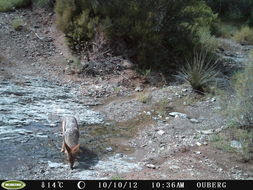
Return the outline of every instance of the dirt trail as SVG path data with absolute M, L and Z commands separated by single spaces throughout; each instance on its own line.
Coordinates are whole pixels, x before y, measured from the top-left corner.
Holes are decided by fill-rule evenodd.
M 1 99 L 0 118 L 1 166 L 0 178 L 28 179 L 110 179 L 114 178 L 133 179 L 253 179 L 252 163 L 242 163 L 239 154 L 225 152 L 214 147 L 210 141 L 213 136 L 227 127 L 227 120 L 219 112 L 219 105 L 217 97 L 210 96 L 206 97 L 196 96 L 188 86 L 167 86 L 162 88 L 151 86 L 133 90 L 140 85 L 138 78 L 132 76 L 135 71 L 124 70 L 119 74 L 94 77 L 71 75 L 64 72 L 68 64 L 66 60 L 69 55 L 67 49 L 62 42 L 62 35 L 53 26 L 54 15 L 38 10 L 21 10 L 11 13 L 0 13 L 0 93 Z M 69 171 L 64 155 L 59 152 L 61 140 L 61 134 L 58 127 L 61 116 L 70 112 L 77 116 L 81 126 L 81 143 L 82 149 L 78 161 L 75 171 Z M 26 23 L 25 27 L 20 31 L 15 31 L 11 25 L 11 21 L 17 17 L 23 18 Z M 10 148 L 16 152 L 10 155 L 6 153 Z M 243 57 L 247 49 L 237 56 Z M 173 116 L 172 112 L 180 113 Z M 234 50 L 224 50 L 233 53 Z M 10 166 L 19 166 L 18 169 Z M 128 84 L 124 84 L 127 78 Z

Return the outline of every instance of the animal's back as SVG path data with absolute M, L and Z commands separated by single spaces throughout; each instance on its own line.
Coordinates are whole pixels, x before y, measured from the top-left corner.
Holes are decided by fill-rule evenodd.
M 75 117 L 68 116 L 70 117 L 67 117 L 63 120 L 64 124 L 64 138 L 66 143 L 69 147 L 73 147 L 79 143 L 79 128 L 76 120 Z

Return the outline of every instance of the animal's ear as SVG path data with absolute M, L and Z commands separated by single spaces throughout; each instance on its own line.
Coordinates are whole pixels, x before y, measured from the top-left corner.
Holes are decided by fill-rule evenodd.
M 72 152 L 71 151 L 71 148 L 65 143 L 67 142 L 64 142 L 64 145 L 68 153 Z
M 72 148 L 71 147 L 72 152 L 77 152 L 79 149 L 80 148 L 80 144 L 77 144 L 77 145 Z

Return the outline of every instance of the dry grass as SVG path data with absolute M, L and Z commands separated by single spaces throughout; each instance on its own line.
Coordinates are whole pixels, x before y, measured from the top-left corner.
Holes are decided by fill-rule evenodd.
M 253 44 L 253 29 L 248 26 L 246 26 L 242 27 L 238 32 L 236 32 L 233 38 L 235 40 L 238 42 L 242 43 L 246 43 Z

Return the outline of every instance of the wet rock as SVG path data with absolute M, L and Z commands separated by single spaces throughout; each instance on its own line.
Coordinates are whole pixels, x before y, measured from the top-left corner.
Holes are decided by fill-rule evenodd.
M 46 170 L 42 169 L 40 171 L 41 174 L 45 173 L 45 171 Z
M 124 155 L 121 153 L 117 153 L 117 155 L 116 153 L 114 157 L 118 159 L 119 158 L 123 158 Z
M 179 117 L 184 119 L 188 119 L 190 117 L 188 115 L 183 113 L 177 112 L 170 112 L 169 115 L 175 117 Z
M 64 163 L 59 163 L 48 161 L 48 164 L 49 168 L 64 168 L 68 166 L 63 164 Z

